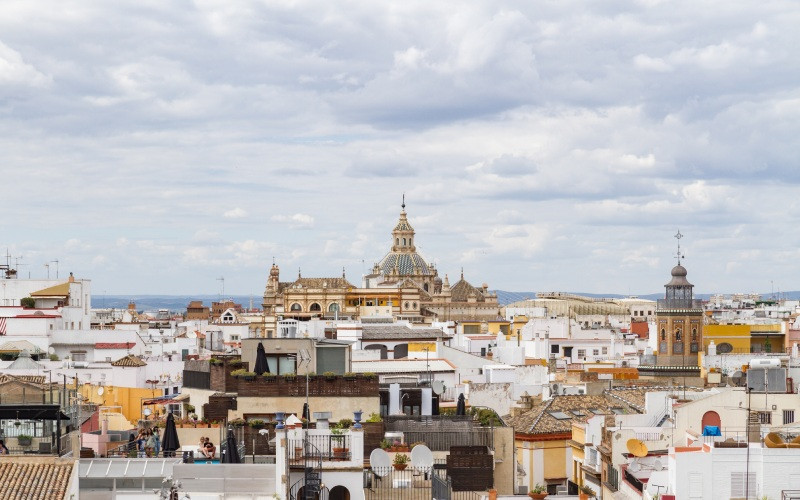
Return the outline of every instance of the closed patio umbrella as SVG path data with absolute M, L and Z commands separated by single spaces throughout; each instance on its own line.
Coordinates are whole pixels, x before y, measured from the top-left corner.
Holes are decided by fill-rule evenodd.
M 241 458 L 238 452 L 238 446 L 233 430 L 229 428 L 226 440 L 226 449 L 224 454 L 222 458 L 222 463 L 236 464 L 241 463 Z
M 174 419 L 173 413 L 171 411 L 167 416 L 162 442 L 163 457 L 175 457 L 175 452 L 180 449 L 180 444 Z
M 269 369 L 268 365 L 265 350 L 263 344 L 260 341 L 257 347 L 257 352 L 254 370 L 253 370 L 256 374 L 261 375 L 265 373 L 269 373 Z
M 460 393 L 458 399 L 456 409 L 456 415 L 466 415 L 465 398 L 464 393 Z

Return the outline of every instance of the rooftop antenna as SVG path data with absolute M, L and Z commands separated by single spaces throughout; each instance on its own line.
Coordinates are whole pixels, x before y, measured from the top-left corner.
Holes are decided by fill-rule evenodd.
M 682 258 L 685 258 L 685 255 L 681 253 L 680 244 L 680 239 L 684 237 L 685 236 L 681 234 L 679 230 L 678 230 L 677 234 L 674 236 L 677 240 L 677 254 L 676 252 L 677 262 L 679 266 Z
M 47 277 L 48 281 L 50 279 L 50 275 L 49 273 L 50 267 L 49 263 L 45 263 L 44 266 L 47 270 Z
M 58 279 L 58 266 L 59 262 L 57 258 L 56 260 L 50 261 L 51 263 L 55 263 L 56 267 L 56 279 Z
M 222 276 L 218 278 L 217 277 L 217 281 L 221 281 L 221 290 L 220 301 L 221 301 L 223 296 L 224 296 L 225 291 L 224 290 L 224 284 L 225 278 Z

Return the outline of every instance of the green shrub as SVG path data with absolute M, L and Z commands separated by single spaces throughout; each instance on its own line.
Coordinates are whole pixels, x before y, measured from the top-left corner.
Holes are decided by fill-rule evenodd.
M 35 299 L 31 297 L 25 297 L 20 300 L 20 305 L 24 308 L 35 308 Z

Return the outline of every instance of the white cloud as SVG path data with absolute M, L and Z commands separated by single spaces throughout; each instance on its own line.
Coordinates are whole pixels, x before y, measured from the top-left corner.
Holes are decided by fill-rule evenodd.
M 235 208 L 224 212 L 223 216 L 227 218 L 242 218 L 247 217 L 248 213 L 242 208 L 237 207 Z
M 292 215 L 276 215 L 271 217 L 271 220 L 276 222 L 285 223 L 291 228 L 311 228 L 314 224 L 314 218 L 310 215 L 301 213 L 297 213 Z

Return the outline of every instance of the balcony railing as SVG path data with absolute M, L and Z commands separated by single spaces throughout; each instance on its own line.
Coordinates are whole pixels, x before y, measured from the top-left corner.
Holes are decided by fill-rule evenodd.
M 635 489 L 641 492 L 644 490 L 644 485 L 642 481 L 637 478 L 632 474 L 625 468 L 623 477 L 625 481 Z
M 290 460 L 297 461 L 308 458 L 319 460 L 326 462 L 341 461 L 349 461 L 352 456 L 350 442 L 350 436 L 344 435 L 322 434 L 324 435 L 310 435 L 306 436 L 305 440 L 289 440 L 289 450 Z M 305 447 L 306 440 L 311 446 Z

